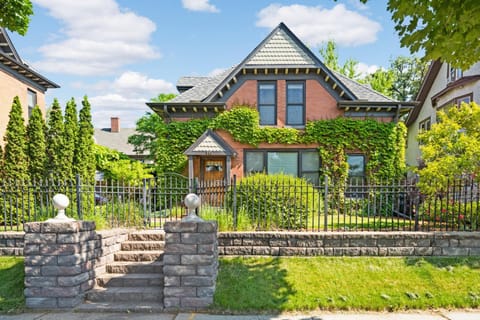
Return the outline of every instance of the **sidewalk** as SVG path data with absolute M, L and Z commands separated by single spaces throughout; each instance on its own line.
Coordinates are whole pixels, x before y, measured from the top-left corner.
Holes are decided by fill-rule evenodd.
M 180 313 L 176 314 L 162 313 L 87 313 L 65 312 L 31 312 L 15 315 L 0 315 L 0 320 L 122 320 L 126 319 L 147 320 L 480 320 L 480 309 L 468 311 L 446 311 L 448 310 L 419 312 L 414 311 L 399 313 L 367 313 L 363 312 L 359 313 L 341 312 L 323 312 L 300 314 L 262 315 L 215 315 L 196 313 Z

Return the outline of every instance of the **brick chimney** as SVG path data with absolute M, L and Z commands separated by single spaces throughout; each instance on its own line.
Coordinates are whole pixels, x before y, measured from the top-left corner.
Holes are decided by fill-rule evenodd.
M 111 131 L 112 133 L 116 133 L 120 132 L 120 121 L 118 117 L 111 117 Z

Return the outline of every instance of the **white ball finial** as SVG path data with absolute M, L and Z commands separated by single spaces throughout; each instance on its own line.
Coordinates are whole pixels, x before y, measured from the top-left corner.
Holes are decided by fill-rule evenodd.
M 185 197 L 184 202 L 188 210 L 188 214 L 187 217 L 183 218 L 182 221 L 187 222 L 194 222 L 203 221 L 202 219 L 198 217 L 195 213 L 195 209 L 196 209 L 201 205 L 200 197 L 192 192 Z
M 65 215 L 65 208 L 67 208 L 70 202 L 68 197 L 66 195 L 62 194 L 57 194 L 53 197 L 52 201 L 54 208 L 58 210 L 58 213 L 56 217 L 51 219 L 48 219 L 47 222 L 64 222 L 75 221 L 75 219 L 70 218 Z

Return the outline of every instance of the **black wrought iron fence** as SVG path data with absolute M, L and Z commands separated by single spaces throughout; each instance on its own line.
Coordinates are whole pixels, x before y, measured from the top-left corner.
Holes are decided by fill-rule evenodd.
M 138 184 L 100 181 L 93 186 L 83 184 L 79 178 L 69 181 L 46 180 L 36 183 L 0 182 L 0 227 L 4 230 L 21 230 L 24 222 L 45 220 L 56 215 L 51 201 L 55 193 L 64 193 L 69 197 L 71 204 L 66 210 L 67 215 L 76 219 L 93 220 L 102 228 L 123 226 L 147 228 L 162 228 L 165 221 L 182 219 L 187 213 L 183 202 L 186 195 L 191 192 L 197 193 L 202 199 L 202 206 L 196 211 L 202 218 L 218 220 L 221 230 L 260 230 L 329 231 L 480 231 L 480 192 L 477 183 L 471 179 L 463 179 L 449 182 L 440 189 L 429 194 L 421 194 L 416 181 L 382 181 L 370 182 L 358 180 L 347 183 L 338 183 L 326 179 L 315 185 L 302 180 L 268 179 L 236 179 L 221 181 L 192 181 L 178 174 L 166 174 L 154 179 L 145 180 Z

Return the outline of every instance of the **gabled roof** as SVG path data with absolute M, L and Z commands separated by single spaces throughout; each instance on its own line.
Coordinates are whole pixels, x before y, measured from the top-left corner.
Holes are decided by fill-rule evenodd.
M 94 139 L 96 144 L 110 148 L 118 151 L 130 156 L 135 155 L 147 155 L 144 153 L 139 153 L 134 150 L 134 146 L 128 143 L 128 138 L 133 135 L 137 133 L 136 128 L 123 128 L 118 132 L 112 132 L 110 128 L 94 128 Z
M 427 71 L 415 100 L 418 101 L 418 104 L 409 115 L 406 121 L 406 125 L 409 126 L 414 123 L 418 116 L 424 104 L 426 98 L 441 68 L 442 64 L 441 60 L 436 60 L 431 62 Z
M 241 63 L 222 72 L 212 77 L 182 77 L 176 85 L 180 92 L 178 96 L 166 103 L 147 103 L 154 111 L 167 113 L 171 108 L 174 112 L 180 108 L 184 110 L 185 116 L 191 108 L 196 111 L 204 105 L 208 108 L 209 103 L 216 110 L 226 109 L 218 106 L 224 95 L 236 84 L 240 75 L 271 74 L 296 74 L 301 73 L 314 74 L 322 78 L 329 88 L 338 95 L 339 106 L 347 108 L 347 103 L 351 102 L 355 104 L 355 110 L 365 107 L 370 108 L 369 104 L 379 105 L 383 103 L 408 109 L 413 108 L 413 103 L 398 102 L 391 99 L 370 88 L 329 69 L 318 58 L 285 24 L 280 23 Z
M 188 156 L 199 155 L 211 155 L 232 156 L 236 155 L 235 150 L 231 147 L 218 135 L 214 132 L 209 129 L 203 133 L 184 153 L 184 154 Z
M 5 29 L 0 27 L 0 64 L 2 64 L 8 69 L 15 73 L 25 77 L 31 81 L 42 87 L 46 89 L 51 88 L 59 88 L 59 85 L 49 80 L 32 69 L 26 64 L 22 60 L 18 54 Z

